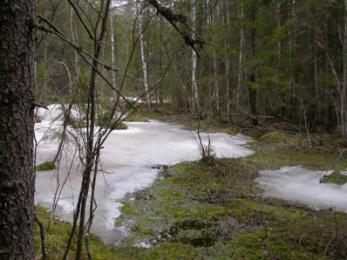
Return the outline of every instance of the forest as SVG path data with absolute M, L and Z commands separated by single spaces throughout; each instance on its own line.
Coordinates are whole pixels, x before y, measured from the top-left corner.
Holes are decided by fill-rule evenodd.
M 347 259 L 347 0 L 19 0 L 0 2 L 0 259 L 291 259 Z

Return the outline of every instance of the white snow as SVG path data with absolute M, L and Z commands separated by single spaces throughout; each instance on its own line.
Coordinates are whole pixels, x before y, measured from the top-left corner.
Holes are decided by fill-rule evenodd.
M 119 201 L 124 198 L 127 193 L 131 193 L 151 185 L 157 176 L 158 169 L 151 169 L 153 165 L 163 164 L 170 165 L 185 161 L 193 161 L 201 158 L 196 134 L 189 130 L 185 130 L 182 126 L 154 121 L 148 122 L 126 122 L 129 128 L 125 130 L 117 130 L 113 131 L 104 145 L 101 155 L 101 164 L 103 171 L 98 176 L 95 194 L 97 203 L 97 208 L 94 219 L 93 232 L 100 236 L 107 243 L 116 244 L 123 231 L 115 229 L 114 221 L 120 214 L 119 210 L 122 205 Z M 81 170 L 78 155 L 74 156 L 77 147 L 70 142 L 65 148 L 60 167 L 57 171 L 43 172 L 37 173 L 35 203 L 51 208 L 58 183 L 60 187 L 65 180 L 67 180 L 61 194 L 54 213 L 59 218 L 67 221 L 71 221 L 81 182 Z M 52 124 L 51 120 L 55 118 L 61 119 L 58 108 L 53 106 L 51 111 L 37 111 L 43 121 L 35 125 L 36 138 L 38 142 L 36 162 L 40 163 L 54 158 L 59 142 L 58 138 L 54 138 L 61 129 L 62 121 L 57 121 Z M 206 145 L 209 137 L 217 157 L 239 158 L 253 154 L 252 150 L 246 146 L 252 140 L 242 135 L 233 136 L 215 133 L 211 134 L 201 133 Z M 69 174 L 70 162 L 72 166 Z M 69 132 L 74 130 L 69 128 Z
M 256 180 L 265 192 L 264 196 L 282 199 L 294 202 L 298 202 L 317 209 L 326 209 L 330 208 L 347 213 L 347 184 L 343 185 L 339 185 L 323 183 L 320 183 L 321 178 L 332 173 L 332 171 L 316 171 L 308 170 L 300 166 L 294 167 L 284 167 L 278 170 L 272 170 L 260 171 L 259 176 Z

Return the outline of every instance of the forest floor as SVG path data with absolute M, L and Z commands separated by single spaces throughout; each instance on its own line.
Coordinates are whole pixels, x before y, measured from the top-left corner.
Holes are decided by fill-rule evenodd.
M 135 113 L 130 119 L 136 121 L 155 119 L 182 124 L 192 129 L 200 126 L 203 131 L 220 132 L 233 134 L 241 131 L 252 136 L 254 140 L 250 146 L 257 152 L 251 156 L 240 159 L 217 159 L 207 162 L 182 163 L 164 170 L 151 187 L 132 195 L 132 199 L 125 199 L 121 217 L 116 224 L 129 227 L 130 233 L 121 246 L 113 249 L 103 245 L 98 238 L 92 237 L 91 244 L 95 259 L 310 259 L 347 259 L 347 215 L 329 210 L 316 211 L 301 205 L 275 199 L 264 198 L 261 190 L 255 182 L 259 170 L 270 169 L 277 169 L 283 166 L 300 165 L 308 169 L 319 170 L 336 170 L 335 174 L 325 181 L 344 185 L 346 181 L 338 172 L 347 168 L 347 162 L 339 157 L 339 151 L 344 151 L 343 142 L 327 134 L 312 134 L 310 146 L 304 134 L 287 132 L 276 130 L 269 130 L 243 129 L 206 120 L 194 121 L 187 115 L 169 115 L 159 112 Z M 58 259 L 62 254 L 71 225 L 54 220 L 48 233 L 47 246 L 52 259 Z M 48 215 L 43 208 L 37 208 L 37 213 L 42 222 L 47 223 Z M 149 248 L 133 247 L 134 243 L 144 246 L 153 245 Z M 37 233 L 37 248 L 38 256 L 40 245 Z

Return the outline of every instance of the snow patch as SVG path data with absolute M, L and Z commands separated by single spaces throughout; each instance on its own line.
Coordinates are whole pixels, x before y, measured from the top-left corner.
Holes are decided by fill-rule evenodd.
M 157 121 L 148 122 L 126 122 L 129 128 L 125 130 L 114 130 L 105 143 L 101 153 L 101 164 L 103 171 L 98 174 L 95 193 L 97 208 L 94 219 L 93 232 L 101 237 L 107 244 L 116 244 L 124 232 L 114 227 L 115 219 L 120 216 L 121 200 L 128 194 L 144 188 L 152 184 L 157 176 L 159 169 L 152 169 L 152 165 L 171 165 L 185 161 L 194 161 L 201 158 L 196 133 L 185 129 L 179 125 L 164 123 Z M 37 174 L 35 199 L 35 203 L 51 208 L 54 200 L 57 183 L 62 183 L 67 180 L 63 189 L 54 214 L 61 219 L 68 221 L 72 220 L 73 211 L 76 204 L 80 188 L 82 176 L 78 156 L 73 156 L 76 146 L 71 142 L 65 146 L 60 167 L 57 171 L 47 172 Z M 242 135 L 232 136 L 225 134 L 215 133 L 211 134 L 200 133 L 205 144 L 210 140 L 217 157 L 222 158 L 236 158 L 250 155 L 254 152 L 246 145 L 252 140 Z M 59 138 L 55 138 L 54 134 L 61 132 L 62 121 L 57 121 L 53 124 L 47 119 L 35 125 L 35 133 L 38 140 L 37 155 L 37 163 L 54 158 L 59 142 Z M 57 118 L 59 109 L 53 107 L 52 114 L 41 114 L 44 119 Z M 69 174 L 70 163 L 74 164 Z M 76 131 L 69 127 L 68 131 Z
M 332 174 L 334 171 L 316 171 L 308 170 L 300 166 L 294 167 L 283 167 L 278 170 L 267 170 L 259 172 L 259 176 L 256 180 L 258 183 L 265 191 L 264 196 L 277 198 L 300 203 L 307 205 L 316 209 L 327 209 L 332 208 L 339 211 L 347 212 L 347 184 L 343 185 L 339 185 L 327 183 L 320 183 L 322 177 Z

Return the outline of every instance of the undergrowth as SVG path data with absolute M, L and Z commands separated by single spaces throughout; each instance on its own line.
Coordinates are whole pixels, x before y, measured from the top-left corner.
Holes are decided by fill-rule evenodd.
M 283 166 L 301 165 L 309 169 L 332 170 L 337 172 L 324 181 L 342 184 L 347 180 L 336 173 L 347 168 L 347 163 L 338 157 L 339 141 L 330 136 L 316 134 L 311 136 L 311 145 L 307 141 L 306 136 L 298 133 L 288 133 L 277 131 L 258 132 L 253 130 L 255 139 L 250 145 L 257 153 L 244 159 L 217 159 L 206 163 L 202 162 L 184 163 L 172 167 L 166 168 L 151 187 L 137 192 L 124 201 L 121 217 L 117 221 L 116 225 L 128 228 L 130 233 L 119 247 L 113 249 L 102 244 L 98 238 L 92 237 L 92 249 L 95 259 L 347 259 L 347 215 L 327 210 L 318 211 L 296 204 L 274 199 L 262 198 L 262 192 L 255 182 L 258 170 L 267 169 L 277 169 Z M 71 225 L 54 220 L 54 224 L 48 235 L 48 249 L 55 259 L 60 257 Z M 186 124 L 190 129 L 196 127 L 193 122 L 184 116 L 168 115 L 154 111 L 148 114 L 148 119 L 153 118 Z M 233 134 L 236 130 L 220 123 L 212 123 L 204 120 L 199 123 L 203 131 L 216 131 Z M 40 219 L 47 223 L 47 213 L 42 209 L 38 209 Z M 143 115 L 134 113 L 132 120 L 143 120 Z M 142 244 L 151 245 L 151 248 L 142 248 L 133 246 Z

